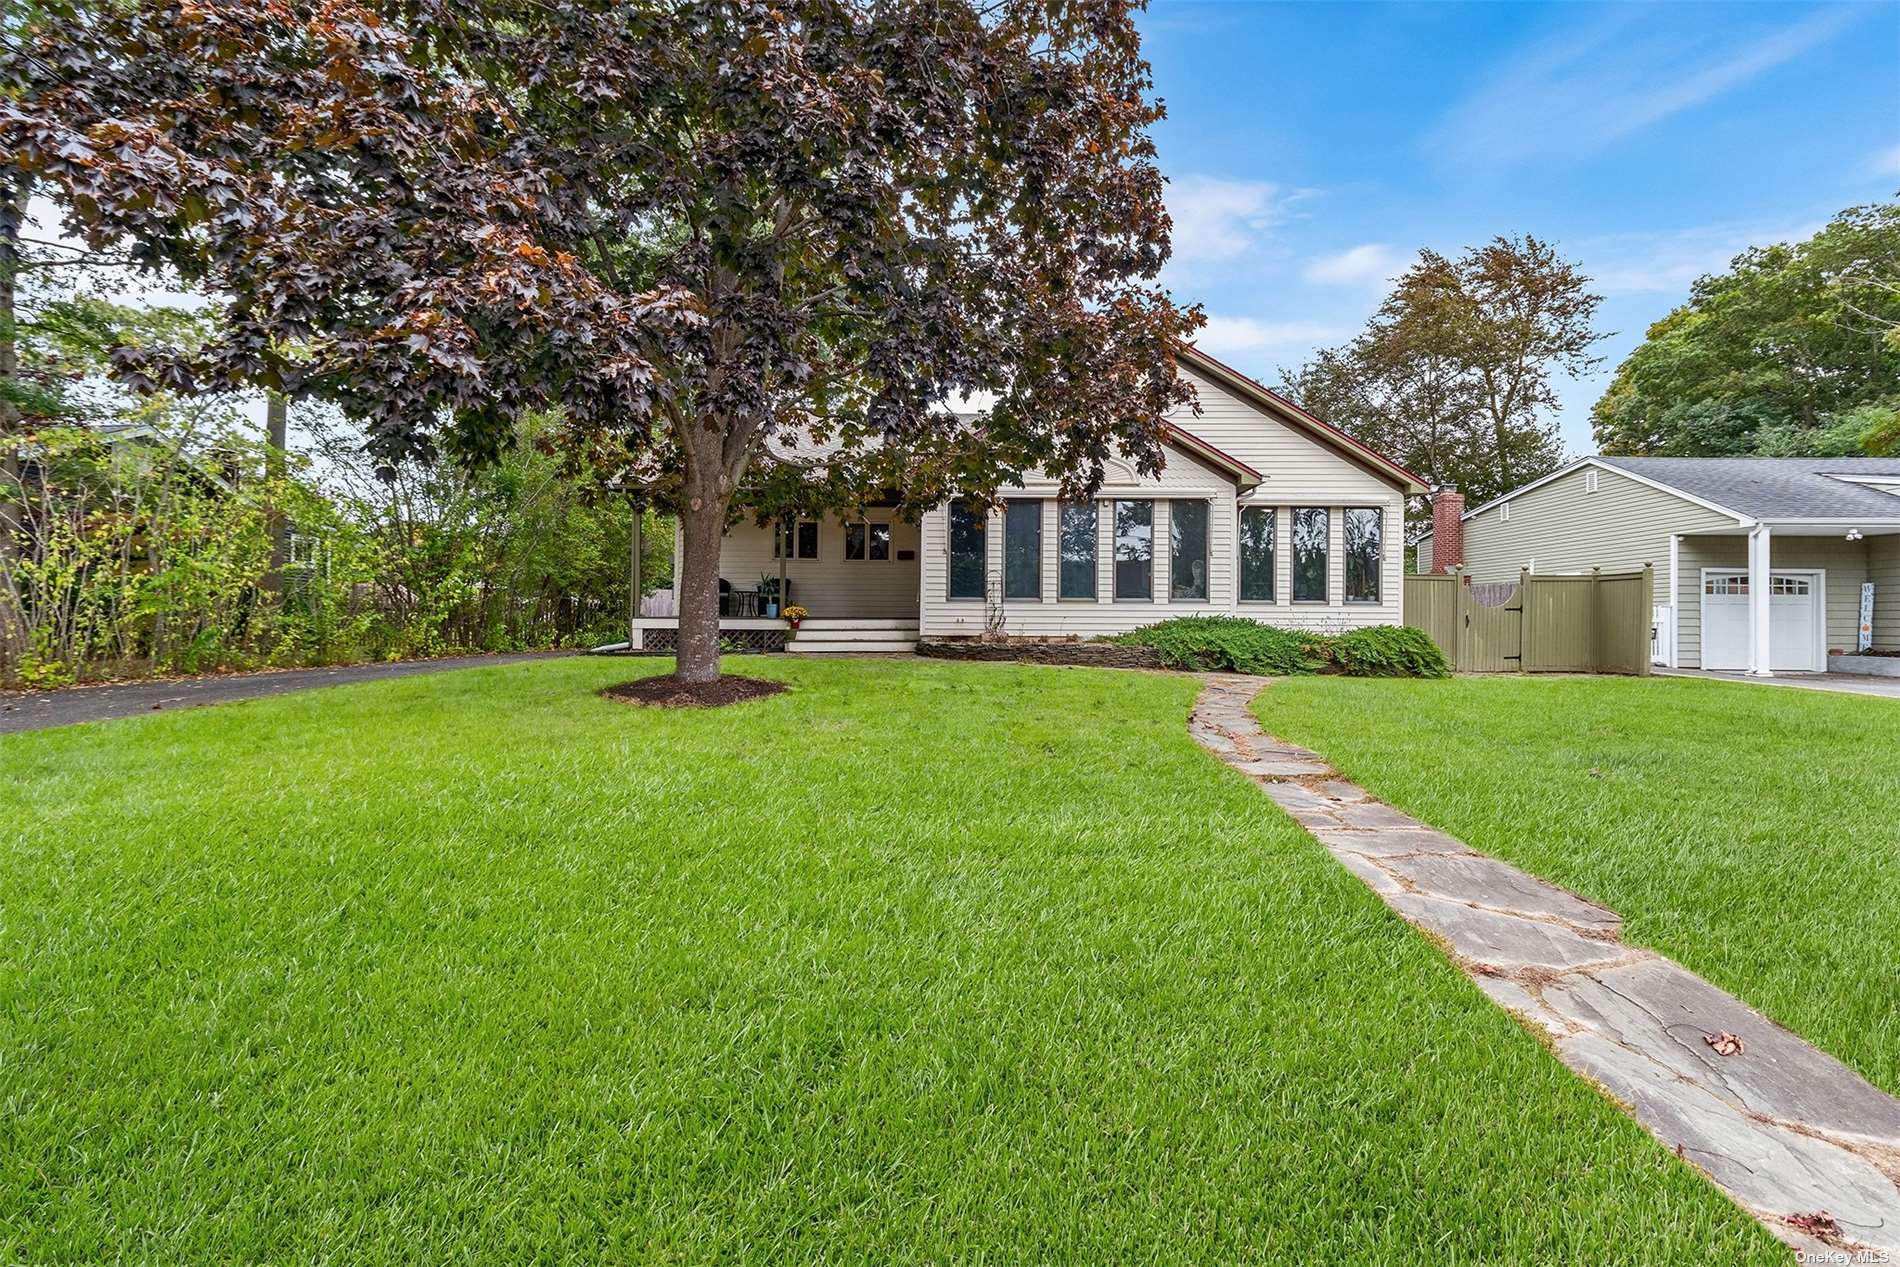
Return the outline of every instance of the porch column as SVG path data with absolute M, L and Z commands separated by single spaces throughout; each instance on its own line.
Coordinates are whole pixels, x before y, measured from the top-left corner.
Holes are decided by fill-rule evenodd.
M 630 548 L 630 611 L 628 649 L 634 651 L 643 649 L 643 630 L 639 623 L 643 583 L 641 572 L 643 508 L 636 499 L 632 505 L 631 543 Z
M 1767 524 L 1757 524 L 1750 532 L 1748 539 L 1748 579 L 1749 675 L 1766 677 L 1772 676 L 1771 663 L 1770 612 L 1771 570 L 1771 533 Z
M 1669 640 L 1665 650 L 1665 667 L 1674 668 L 1679 667 L 1680 634 L 1679 636 L 1681 599 L 1679 558 L 1681 534 L 1671 534 L 1669 545 L 1669 598 L 1668 602 L 1669 618 Z

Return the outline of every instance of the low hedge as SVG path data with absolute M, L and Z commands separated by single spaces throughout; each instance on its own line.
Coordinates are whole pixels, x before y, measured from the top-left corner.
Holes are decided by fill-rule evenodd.
M 1324 664 L 1309 645 L 1309 636 L 1236 616 L 1202 615 L 1175 618 L 1115 636 L 1110 641 L 1153 648 L 1165 667 L 1193 671 L 1226 671 L 1275 676 L 1315 672 Z
M 1194 671 L 1229 671 L 1270 677 L 1331 672 L 1350 676 L 1439 678 L 1449 676 L 1449 667 L 1440 649 L 1421 631 L 1410 627 L 1372 626 L 1334 635 L 1283 629 L 1238 616 L 1206 615 L 1175 618 L 1113 637 L 1112 642 L 1152 648 L 1166 667 Z
M 1325 639 L 1323 651 L 1334 671 L 1348 676 L 1438 678 L 1449 677 L 1450 668 L 1440 648 L 1420 629 L 1404 626 L 1372 626 L 1354 630 Z

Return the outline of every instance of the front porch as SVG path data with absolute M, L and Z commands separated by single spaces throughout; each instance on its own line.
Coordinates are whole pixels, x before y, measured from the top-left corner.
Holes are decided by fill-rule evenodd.
M 1673 608 L 1657 613 L 1673 625 L 1665 667 L 1769 677 L 1779 674 L 1826 673 L 1834 660 L 1864 644 L 1886 649 L 1900 629 L 1900 526 L 1806 521 L 1760 522 L 1735 530 L 1677 535 L 1670 540 Z
M 905 653 L 915 649 L 919 625 L 919 529 L 887 509 L 872 507 L 855 519 L 805 519 L 764 527 L 745 521 L 727 530 L 720 553 L 720 627 L 722 639 L 741 650 L 800 654 Z M 677 593 L 671 588 L 643 594 L 638 615 L 631 620 L 626 651 L 664 653 L 674 649 L 678 625 Z M 790 606 L 806 612 L 796 631 L 780 614 Z M 674 577 L 678 575 L 682 544 L 676 528 L 674 543 Z

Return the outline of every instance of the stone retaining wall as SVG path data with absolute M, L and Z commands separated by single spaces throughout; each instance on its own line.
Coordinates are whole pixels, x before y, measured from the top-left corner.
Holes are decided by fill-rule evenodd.
M 1828 671 L 1838 673 L 1869 675 L 1888 677 L 1900 677 L 1900 657 L 1848 655 L 1829 655 L 1827 662 Z
M 920 656 L 970 661 L 1016 662 L 1050 665 L 1070 665 L 1132 669 L 1158 669 L 1163 667 L 1156 651 L 1150 647 L 1100 642 L 988 642 L 973 640 L 922 640 L 915 649 Z

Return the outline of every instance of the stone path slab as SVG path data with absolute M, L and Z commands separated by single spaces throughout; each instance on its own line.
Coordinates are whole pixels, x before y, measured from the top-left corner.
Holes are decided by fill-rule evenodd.
M 1374 799 L 1335 773 L 1319 755 L 1266 735 L 1248 705 L 1266 681 L 1229 675 L 1207 675 L 1189 725 L 1192 736 L 1224 761 L 1252 777 L 1263 791 L 1406 920 L 1430 934 L 1487 995 L 1543 1036 L 1566 1065 L 1596 1083 L 1662 1143 L 1702 1172 L 1792 1248 L 1815 1254 L 1868 1250 L 1900 1255 L 1900 1103 L 1808 1043 L 1666 958 L 1622 943 L 1617 913 L 1484 854 Z M 1712 1041 L 1733 1037 L 1741 1047 L 1725 1056 Z

